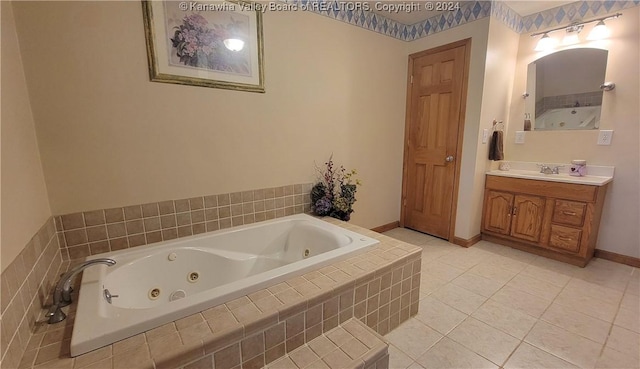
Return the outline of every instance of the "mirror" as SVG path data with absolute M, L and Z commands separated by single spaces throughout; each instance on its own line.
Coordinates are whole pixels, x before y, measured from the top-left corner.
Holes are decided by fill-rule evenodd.
M 603 92 L 599 86 L 604 83 L 608 52 L 607 50 L 588 48 L 577 48 L 557 52 L 545 56 L 529 64 L 528 68 L 527 83 L 529 96 L 526 103 L 526 115 L 533 118 L 530 124 L 525 121 L 525 131 L 532 125 L 534 130 L 586 130 L 599 128 Z

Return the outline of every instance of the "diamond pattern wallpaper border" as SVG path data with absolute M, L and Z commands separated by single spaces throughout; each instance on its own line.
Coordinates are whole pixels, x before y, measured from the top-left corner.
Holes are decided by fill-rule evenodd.
M 492 16 L 499 20 L 517 33 L 527 33 L 571 23 L 571 22 L 600 16 L 640 5 L 640 0 L 618 1 L 579 1 L 522 17 L 502 1 L 495 0 L 489 1 L 461 1 L 461 5 L 458 10 L 437 15 L 423 21 L 414 24 L 406 25 L 365 9 L 351 9 L 340 5 L 340 2 L 329 0 L 282 0 L 289 4 L 293 4 L 308 11 L 404 41 L 411 41 L 453 28 L 470 22 Z

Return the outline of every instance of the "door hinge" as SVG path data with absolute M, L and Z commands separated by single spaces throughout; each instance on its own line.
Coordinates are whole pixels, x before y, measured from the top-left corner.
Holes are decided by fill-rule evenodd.
M 410 78 L 410 84 L 413 84 L 413 75 L 411 75 Z

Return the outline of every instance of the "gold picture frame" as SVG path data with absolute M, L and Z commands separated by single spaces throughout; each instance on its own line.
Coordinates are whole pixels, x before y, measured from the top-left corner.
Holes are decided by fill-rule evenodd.
M 258 4 L 244 1 L 207 1 L 199 2 L 142 0 L 142 6 L 150 77 L 151 81 L 157 82 L 265 93 L 264 81 L 262 17 Z

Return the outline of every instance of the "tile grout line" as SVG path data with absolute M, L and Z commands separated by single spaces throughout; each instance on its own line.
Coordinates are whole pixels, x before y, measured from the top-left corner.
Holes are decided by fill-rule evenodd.
M 603 343 L 602 347 L 598 356 L 598 360 L 596 360 L 596 363 L 603 355 L 612 332 L 615 325 L 616 318 L 620 312 L 621 307 L 623 299 L 627 289 L 630 285 L 633 274 L 636 270 L 632 269 L 631 275 L 626 284 L 620 300 L 617 307 L 616 312 L 610 324 L 608 333 L 604 343 Z M 617 350 L 611 349 L 617 352 Z
M 35 268 L 38 263 L 46 252 L 48 248 L 47 246 L 54 247 L 52 243 L 54 236 L 56 236 L 55 231 L 46 244 L 45 247 L 36 260 L 33 266 L 14 295 L 7 305 L 7 308 L 14 302 L 16 298 L 21 298 L 20 294 L 20 290 L 28 283 L 29 276 L 33 273 L 35 273 Z M 29 306 L 26 306 L 22 316 L 19 322 L 18 322 L 16 330 L 13 334 L 8 343 L 9 344 L 13 343 L 16 338 L 19 339 L 18 335 L 19 329 L 27 317 L 30 306 L 35 303 L 35 300 L 38 296 L 37 292 L 29 302 Z M 55 258 L 50 262 L 46 272 L 44 273 L 43 280 L 38 282 L 37 291 L 42 286 L 51 267 L 55 261 Z M 7 347 L 4 355 L 0 360 L 1 361 L 5 360 L 9 351 Z M 31 326 L 29 330 L 30 334 L 29 340 L 33 334 Z M 45 222 L 46 225 L 49 222 Z

